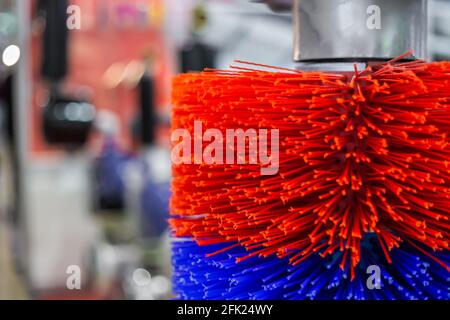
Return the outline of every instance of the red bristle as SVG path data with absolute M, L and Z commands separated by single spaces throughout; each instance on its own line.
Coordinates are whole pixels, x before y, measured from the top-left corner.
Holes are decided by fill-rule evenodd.
M 296 264 L 320 249 L 327 255 L 337 250 L 344 250 L 342 268 L 348 263 L 353 269 L 359 262 L 360 251 L 359 244 L 365 233 L 375 232 L 388 261 L 390 250 L 406 240 L 437 250 L 448 249 L 450 200 L 450 62 L 430 63 L 419 61 L 393 64 L 396 60 L 390 63 L 368 68 L 351 76 L 273 68 L 272 72 L 243 68 L 227 71 L 210 70 L 204 73 L 179 75 L 174 81 L 173 127 L 186 129 L 193 134 L 195 121 L 202 121 L 203 130 L 214 128 L 224 132 L 228 129 L 280 129 L 279 172 L 276 176 L 261 176 L 259 165 L 241 164 L 180 164 L 173 167 L 172 225 L 178 237 L 192 236 L 201 244 L 237 242 L 249 249 L 259 249 L 254 255 L 276 254 L 280 257 L 290 256 L 291 263 Z M 251 66 L 272 68 L 264 65 L 246 63 Z M 204 149 L 210 142 L 203 142 Z

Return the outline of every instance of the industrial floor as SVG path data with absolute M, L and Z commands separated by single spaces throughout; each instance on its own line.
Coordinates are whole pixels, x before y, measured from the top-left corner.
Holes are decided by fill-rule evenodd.
M 14 299 L 15 300 L 21 300 L 29 298 L 21 280 L 14 267 L 11 242 L 11 231 L 8 225 L 7 213 L 11 190 L 11 174 L 12 170 L 8 161 L 9 158 L 3 147 L 2 149 L 0 142 L 0 224 L 0 300 Z
M 28 296 L 24 287 L 23 286 L 19 276 L 16 272 L 13 265 L 13 261 L 10 249 L 8 237 L 8 229 L 6 225 L 5 220 L 2 215 L 0 223 L 0 293 L 0 300 L 19 300 L 28 299 Z

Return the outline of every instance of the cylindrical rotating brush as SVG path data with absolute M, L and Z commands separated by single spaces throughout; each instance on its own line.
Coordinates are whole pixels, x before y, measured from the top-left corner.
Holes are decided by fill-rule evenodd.
M 399 56 L 398 50 L 414 49 L 414 57 L 423 57 L 425 51 L 426 1 L 372 1 L 387 15 L 383 29 L 371 28 L 359 16 L 367 17 L 369 1 L 356 1 L 304 0 L 294 2 L 294 18 L 297 31 L 296 57 L 301 70 L 291 70 L 241 62 L 229 71 L 207 70 L 203 73 L 179 75 L 174 81 L 173 141 L 172 226 L 174 230 L 174 286 L 180 298 L 191 299 L 449 299 L 450 171 L 450 62 L 428 63 L 411 57 L 411 51 Z M 332 19 L 337 12 L 348 12 L 353 32 L 355 45 L 344 47 L 337 43 L 346 32 L 340 19 Z M 393 40 L 391 31 L 399 24 L 402 38 Z

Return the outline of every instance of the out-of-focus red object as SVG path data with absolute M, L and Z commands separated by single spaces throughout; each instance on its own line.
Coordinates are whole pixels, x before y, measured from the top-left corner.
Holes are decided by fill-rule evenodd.
M 136 89 L 120 84 L 113 88 L 106 86 L 104 82 L 105 72 L 115 63 L 125 66 L 122 70 L 134 60 L 142 60 L 149 52 L 153 57 L 155 62 L 153 71 L 155 76 L 157 89 L 157 106 L 169 106 L 170 98 L 170 79 L 172 75 L 172 61 L 170 53 L 166 45 L 162 28 L 164 13 L 164 0 L 134 0 L 130 1 L 118 0 L 97 1 L 85 0 L 72 0 L 70 4 L 79 6 L 81 14 L 81 30 L 70 30 L 69 55 L 69 73 L 63 87 L 67 91 L 72 94 L 82 91 L 90 97 L 97 110 L 109 110 L 117 114 L 120 121 L 120 143 L 127 148 L 131 146 L 130 125 L 138 110 L 138 104 Z M 45 102 L 48 93 L 46 84 L 40 77 L 41 65 L 41 30 L 34 24 L 31 41 L 31 75 L 32 81 L 31 120 L 29 133 L 30 149 L 33 156 L 48 156 L 54 153 L 50 147 L 44 141 L 41 128 L 41 107 Z
M 228 71 L 212 71 L 177 76 L 174 81 L 173 129 L 186 129 L 192 136 L 204 136 L 195 132 L 194 121 L 201 121 L 204 130 L 213 129 L 223 133 L 230 129 L 256 130 L 263 129 L 279 130 L 279 172 L 272 176 L 261 176 L 260 164 L 218 162 L 211 164 L 195 162 L 197 155 L 186 155 L 191 162 L 174 165 L 173 172 L 171 211 L 174 217 L 171 222 L 177 237 L 192 237 L 200 245 L 231 244 L 225 251 L 240 244 L 250 252 L 247 256 L 238 258 L 238 262 L 253 256 L 268 257 L 275 254 L 280 258 L 289 257 L 292 264 L 297 265 L 318 251 L 324 257 L 342 251 L 341 269 L 350 266 L 351 273 L 360 262 L 362 237 L 370 232 L 376 234 L 387 261 L 391 262 L 390 251 L 407 242 L 448 269 L 446 264 L 434 257 L 434 252 L 448 250 L 450 234 L 450 139 L 448 127 L 450 123 L 450 62 L 428 63 L 421 61 L 398 63 L 399 58 L 391 62 L 367 68 L 350 75 L 290 70 L 275 68 L 269 71 L 253 70 L 249 67 Z M 237 148 L 233 139 L 221 145 L 219 154 L 223 157 L 229 151 Z M 201 147 L 209 148 L 210 142 L 200 141 Z M 245 158 L 251 157 L 247 146 Z

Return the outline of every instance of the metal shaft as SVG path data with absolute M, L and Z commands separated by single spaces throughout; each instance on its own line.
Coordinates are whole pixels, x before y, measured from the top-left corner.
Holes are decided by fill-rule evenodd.
M 426 58 L 427 30 L 427 0 L 293 0 L 294 40 L 294 60 L 298 62 L 317 61 L 367 61 L 381 59 L 389 59 L 413 49 L 414 58 Z

